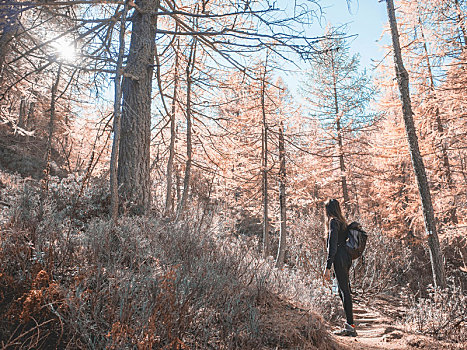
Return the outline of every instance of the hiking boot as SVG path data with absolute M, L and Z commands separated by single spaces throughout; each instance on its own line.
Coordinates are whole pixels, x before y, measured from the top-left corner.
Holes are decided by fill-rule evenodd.
M 340 330 L 336 331 L 333 332 L 333 334 L 341 336 L 349 336 L 356 337 L 357 335 L 356 328 L 355 330 L 355 325 L 349 325 L 348 323 L 344 323 L 344 328 Z

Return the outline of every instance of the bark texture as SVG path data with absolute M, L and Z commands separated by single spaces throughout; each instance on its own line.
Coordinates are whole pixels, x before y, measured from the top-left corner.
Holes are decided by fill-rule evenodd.
M 169 155 L 166 174 L 167 176 L 166 201 L 165 206 L 165 215 L 172 215 L 174 203 L 173 194 L 173 172 L 175 153 L 176 127 L 176 110 L 178 86 L 179 84 L 178 73 L 179 57 L 178 55 L 180 47 L 178 39 L 177 41 L 177 47 L 175 55 L 174 72 L 174 85 L 171 108 L 170 121 L 170 138 Z
M 338 148 L 339 166 L 341 174 L 341 183 L 344 203 L 344 207 L 347 215 L 349 215 L 351 210 L 350 204 L 350 200 L 347 182 L 346 169 L 344 157 L 343 143 L 342 130 L 340 122 L 340 118 L 338 115 L 336 125 L 338 144 Z
M 276 267 L 280 268 L 284 265 L 286 246 L 287 229 L 286 222 L 286 169 L 285 152 L 284 131 L 283 122 L 281 122 L 279 130 L 279 160 L 280 164 L 279 177 L 279 193 L 280 215 L 280 234 L 278 252 L 276 262 Z
M 347 178 L 345 172 L 345 164 L 343 148 L 343 143 L 342 130 L 340 120 L 341 117 L 339 108 L 337 86 L 337 77 L 336 66 L 334 62 L 334 57 L 332 52 L 331 57 L 331 63 L 333 79 L 333 87 L 334 103 L 336 119 L 336 129 L 337 133 L 338 149 L 339 165 L 341 173 L 341 182 L 343 197 L 343 202 L 345 211 L 347 215 L 350 214 L 350 200 L 348 188 L 347 183 Z
M 137 6 L 132 17 L 132 31 L 129 52 L 122 86 L 123 101 L 121 127 L 121 135 L 118 164 L 118 182 L 122 199 L 131 214 L 142 215 L 148 211 L 150 204 L 150 141 L 152 80 L 154 64 L 155 42 L 157 16 L 156 12 L 159 6 L 159 0 L 138 0 L 134 2 Z
M 425 226 L 428 237 L 428 241 L 434 282 L 435 286 L 444 288 L 446 285 L 446 281 L 444 265 L 437 232 L 430 190 L 428 184 L 425 168 L 420 152 L 413 118 L 413 114 L 410 97 L 409 84 L 409 76 L 403 64 L 393 0 L 387 0 L 387 9 L 393 45 L 395 68 L 399 88 L 406 133 L 414 171 L 421 200 Z
M 20 128 L 24 128 L 25 126 L 27 114 L 27 103 L 25 98 L 23 97 L 21 100 L 20 104 L 19 117 L 18 121 L 18 125 Z
M 263 256 L 266 257 L 270 254 L 270 241 L 269 230 L 268 209 L 269 204 L 268 189 L 268 127 L 266 117 L 265 95 L 266 73 L 266 68 L 264 68 L 264 75 L 262 80 L 261 91 L 262 122 L 262 176 L 263 208 Z
M 34 122 L 35 104 L 34 101 L 33 103 L 32 101 L 29 105 L 28 113 L 26 121 L 26 128 L 28 128 L 28 131 L 32 126 L 33 128 Z
M 177 221 L 184 211 L 187 203 L 188 195 L 190 189 L 191 175 L 192 157 L 193 153 L 192 148 L 192 108 L 191 104 L 192 82 L 192 76 L 194 68 L 195 61 L 196 45 L 196 39 L 194 39 L 191 48 L 190 54 L 187 65 L 186 72 L 187 87 L 186 94 L 186 130 L 187 128 L 186 135 L 187 138 L 186 143 L 186 153 L 185 172 L 183 184 L 183 192 L 177 210 Z
M 56 103 L 58 87 L 60 79 L 61 72 L 62 66 L 60 63 L 57 72 L 56 78 L 53 85 L 52 84 L 51 94 L 50 115 L 48 129 L 48 138 L 46 156 L 46 164 L 44 184 L 45 193 L 49 192 L 48 191 L 49 180 L 51 168 L 52 141 L 55 127 L 56 111 Z
M 119 202 L 118 193 L 117 168 L 118 170 L 117 158 L 119 151 L 121 132 L 121 110 L 122 88 L 122 69 L 125 43 L 126 20 L 128 9 L 128 0 L 125 2 L 123 14 L 121 14 L 119 40 L 119 51 L 116 68 L 116 74 L 114 84 L 114 117 L 113 130 L 114 136 L 113 140 L 110 164 L 110 182 L 111 204 L 111 216 L 113 223 L 116 223 L 118 215 Z

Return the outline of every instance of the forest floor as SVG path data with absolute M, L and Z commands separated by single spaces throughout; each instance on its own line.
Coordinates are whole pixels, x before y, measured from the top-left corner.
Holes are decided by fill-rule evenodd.
M 333 336 L 335 341 L 344 348 L 349 349 L 366 349 L 370 350 L 385 349 L 465 349 L 465 344 L 455 344 L 436 340 L 434 338 L 408 331 L 401 322 L 404 313 L 408 306 L 404 300 L 379 294 L 381 295 L 364 298 L 358 297 L 354 298 L 354 315 L 358 336 L 356 337 L 349 337 Z M 343 325 L 336 323 L 332 325 L 332 331 L 340 329 Z

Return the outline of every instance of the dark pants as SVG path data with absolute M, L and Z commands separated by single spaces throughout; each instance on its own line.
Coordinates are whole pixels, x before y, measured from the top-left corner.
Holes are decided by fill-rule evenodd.
M 353 316 L 352 298 L 351 298 L 349 278 L 349 272 L 352 262 L 350 257 L 347 252 L 345 247 L 338 247 L 335 258 L 334 263 L 334 269 L 336 276 L 338 284 L 339 290 L 339 295 L 343 303 L 347 321 L 347 323 L 351 325 L 354 323 Z

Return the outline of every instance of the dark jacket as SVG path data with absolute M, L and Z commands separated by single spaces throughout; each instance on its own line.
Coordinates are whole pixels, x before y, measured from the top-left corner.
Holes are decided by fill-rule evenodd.
M 329 228 L 328 239 L 327 243 L 328 255 L 326 264 L 326 268 L 329 269 L 331 268 L 335 258 L 339 246 L 340 247 L 345 248 L 346 242 L 348 235 L 347 229 L 343 223 L 334 218 L 330 219 Z

